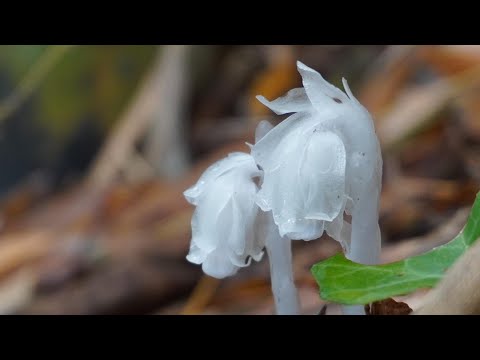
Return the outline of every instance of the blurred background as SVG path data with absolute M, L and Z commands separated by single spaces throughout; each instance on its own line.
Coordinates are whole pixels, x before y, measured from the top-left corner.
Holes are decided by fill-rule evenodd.
M 480 184 L 480 47 L 474 46 L 144 46 L 0 46 L 0 314 L 273 314 L 267 259 L 241 270 L 235 277 L 219 281 L 202 275 L 201 268 L 185 261 L 190 241 L 190 221 L 193 209 L 181 196 L 208 165 L 233 151 L 248 151 L 245 141 L 252 142 L 255 125 L 261 120 L 282 121 L 254 98 L 259 93 L 271 100 L 302 84 L 295 65 L 297 59 L 320 72 L 327 80 L 340 87 L 342 76 L 348 79 L 352 91 L 373 115 L 383 151 L 384 172 L 380 222 L 384 247 L 382 261 L 389 262 L 420 253 L 450 240 L 463 226 Z M 320 240 L 294 243 L 294 269 L 304 314 L 317 314 L 324 304 L 309 270 L 313 264 L 342 250 L 336 242 L 326 236 Z M 401 299 L 414 308 L 426 291 L 420 291 Z M 337 307 L 329 305 L 327 313 L 337 313 Z

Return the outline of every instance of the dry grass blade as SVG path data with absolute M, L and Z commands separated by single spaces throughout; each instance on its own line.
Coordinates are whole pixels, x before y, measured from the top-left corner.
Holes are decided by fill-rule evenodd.
M 180 314 L 186 315 L 202 313 L 211 300 L 215 294 L 217 289 L 220 284 L 220 280 L 211 277 L 204 274 L 197 284 L 190 296 L 186 304 Z
M 52 45 L 47 48 L 36 63 L 32 66 L 14 91 L 4 100 L 0 104 L 0 123 L 10 116 L 15 111 L 19 108 L 28 97 L 38 86 L 41 82 L 64 56 L 67 51 L 71 49 L 74 45 Z
M 424 253 L 435 247 L 445 244 L 457 235 L 464 226 L 468 218 L 471 208 L 472 207 L 468 206 L 458 210 L 449 220 L 431 232 L 425 235 L 406 239 L 399 243 L 385 246 L 383 250 L 381 259 L 382 263 L 387 263 L 397 261 L 408 257 Z
M 394 46 L 387 47 L 379 58 L 371 67 L 372 70 L 367 75 L 367 80 L 360 92 L 359 98 L 362 103 L 373 114 L 375 119 L 382 115 L 401 90 L 404 84 L 413 71 L 412 61 L 415 57 L 418 46 Z
M 400 97 L 386 116 L 378 122 L 378 133 L 384 149 L 389 150 L 426 127 L 436 114 L 445 108 L 452 100 L 475 87 L 480 85 L 480 65 L 449 78 L 438 80 L 433 83 L 415 88 L 410 90 Z
M 135 149 L 135 145 L 138 139 L 145 134 L 153 119 L 158 110 L 159 104 L 168 92 L 167 73 L 168 74 L 172 65 L 171 56 L 165 56 L 164 52 L 159 49 L 151 71 L 147 76 L 142 86 L 122 117 L 118 122 L 94 162 L 87 180 L 90 185 L 101 188 L 108 186 L 128 163 Z
M 444 75 L 448 76 L 468 70 L 468 69 L 477 66 L 480 60 L 480 46 L 476 45 L 442 45 L 438 46 L 429 46 L 421 47 L 418 52 L 419 59 L 425 62 Z
M 36 281 L 34 271 L 28 268 L 20 270 L 3 281 L 0 285 L 0 315 L 11 314 L 13 313 L 30 302 L 34 294 Z
M 30 232 L 14 235 L 3 236 L 0 240 L 0 277 L 28 263 L 40 258 L 49 252 L 52 244 L 55 239 L 52 233 L 45 231 L 32 231 Z
M 146 151 L 145 150 L 147 160 L 151 164 L 158 175 L 168 178 L 174 178 L 183 174 L 187 169 L 188 163 L 184 132 L 184 127 L 186 112 L 187 89 L 189 88 L 188 79 L 189 79 L 187 59 L 189 52 L 189 47 L 185 45 L 178 46 L 166 46 L 163 53 L 164 60 L 163 83 L 163 89 L 158 95 L 156 108 L 152 117 L 152 126 L 147 136 Z

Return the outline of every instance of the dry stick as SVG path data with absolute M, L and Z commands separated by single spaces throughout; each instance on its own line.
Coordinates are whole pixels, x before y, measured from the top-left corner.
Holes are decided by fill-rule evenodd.
M 403 75 L 399 77 L 398 71 L 401 70 L 404 64 L 409 64 L 411 60 L 416 54 L 418 50 L 418 45 L 391 45 L 386 47 L 370 65 L 364 75 L 367 87 L 371 84 L 373 78 L 373 83 L 380 81 L 389 83 L 395 80 L 392 86 L 397 85 L 397 81 L 403 79 Z M 388 76 L 388 80 L 384 78 Z
M 412 256 L 419 255 L 431 250 L 435 247 L 443 245 L 450 241 L 460 232 L 466 223 L 471 210 L 471 206 L 466 206 L 457 210 L 455 214 L 432 231 L 424 235 L 403 239 L 399 244 L 386 245 L 382 251 L 381 262 L 384 263 L 388 263 L 401 260 Z
M 48 47 L 41 56 L 28 71 L 15 90 L 5 99 L 0 104 L 0 123 L 10 116 L 13 112 L 19 108 L 24 102 L 41 83 L 42 81 L 64 56 L 74 45 L 54 45 Z
M 46 255 L 51 249 L 53 244 L 55 244 L 55 237 L 52 232 L 44 230 L 40 230 L 36 231 L 27 231 L 15 234 L 0 237 L 0 278 L 2 278 L 13 271 Z
M 480 66 L 476 66 L 456 75 L 438 80 L 430 84 L 414 88 L 399 98 L 388 113 L 380 119 L 377 131 L 383 148 L 387 152 L 392 150 L 401 143 L 431 124 L 431 121 L 437 119 L 433 116 L 441 111 L 458 97 L 480 85 Z
M 480 314 L 480 241 L 477 240 L 476 243 L 463 254 L 446 273 L 444 277 L 435 288 L 426 295 L 422 306 L 413 315 L 438 315 L 442 314 L 449 315 L 476 315 Z
M 0 315 L 6 315 L 11 314 L 25 306 L 31 301 L 35 294 L 36 282 L 36 276 L 35 269 L 31 266 L 27 266 L 18 270 L 0 283 Z
M 104 188 L 114 180 L 117 175 L 125 166 L 128 162 L 135 148 L 135 142 L 146 133 L 156 112 L 168 97 L 167 95 L 170 85 L 165 80 L 172 64 L 171 58 L 168 54 L 174 47 L 165 46 L 163 51 L 158 50 L 151 72 L 146 77 L 139 91 L 118 122 L 94 162 L 86 182 L 93 187 Z
M 163 83 L 165 87 L 161 93 L 162 97 L 157 100 L 157 107 L 153 116 L 153 121 L 151 129 L 147 137 L 146 150 L 146 158 L 153 167 L 157 175 L 169 178 L 174 178 L 182 175 L 187 169 L 188 165 L 184 131 L 183 126 L 186 113 L 185 101 L 187 96 L 186 91 L 188 87 L 187 58 L 189 47 L 185 45 L 167 47 L 164 52 L 164 64 Z
M 180 314 L 186 315 L 197 314 L 201 313 L 204 309 L 209 304 L 217 289 L 220 284 L 220 280 L 209 276 L 204 274 L 200 279 L 196 285 L 194 289 L 190 295 Z

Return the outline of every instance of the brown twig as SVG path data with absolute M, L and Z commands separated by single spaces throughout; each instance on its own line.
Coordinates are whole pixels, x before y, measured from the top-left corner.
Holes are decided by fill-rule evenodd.
M 201 313 L 206 306 L 207 306 L 214 295 L 220 283 L 220 280 L 210 277 L 206 275 L 203 275 L 192 292 L 183 309 L 180 313 L 184 315 L 196 314 Z
M 151 71 L 146 77 L 137 94 L 120 119 L 107 140 L 94 162 L 87 179 L 88 184 L 94 187 L 103 188 L 112 182 L 119 173 L 128 163 L 135 149 L 135 144 L 138 139 L 146 133 L 159 110 L 159 106 L 169 97 L 167 96 L 169 89 L 168 74 L 171 70 L 172 62 L 172 56 L 167 56 L 164 51 L 159 48 Z

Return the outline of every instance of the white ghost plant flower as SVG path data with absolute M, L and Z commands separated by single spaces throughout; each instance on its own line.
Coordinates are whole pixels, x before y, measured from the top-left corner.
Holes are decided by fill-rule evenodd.
M 252 154 L 260 168 L 264 171 L 263 184 L 257 195 L 257 204 L 265 211 L 272 211 L 274 220 L 279 227 L 280 235 L 295 239 L 312 240 L 320 237 L 324 231 L 342 244 L 348 258 L 359 263 L 372 264 L 378 263 L 381 243 L 378 221 L 379 201 L 381 188 L 382 162 L 380 148 L 371 116 L 352 94 L 345 79 L 343 83 L 346 93 L 325 81 L 320 74 L 298 61 L 297 66 L 302 78 L 304 87 L 291 90 L 283 97 L 270 102 L 261 96 L 257 97 L 262 103 L 278 114 L 295 113 L 271 130 L 252 148 Z M 352 217 L 351 225 L 344 221 L 344 212 Z M 364 311 L 357 307 L 351 313 Z
M 299 308 L 297 292 L 293 280 L 290 239 L 281 237 L 271 215 L 260 210 L 255 202 L 258 189 L 256 178 L 260 177 L 263 172 L 259 170 L 251 155 L 243 153 L 232 153 L 226 158 L 215 163 L 206 170 L 195 185 L 184 192 L 186 199 L 196 207 L 192 220 L 192 239 L 187 260 L 193 263 L 202 264 L 203 271 L 210 276 L 221 278 L 234 275 L 241 268 L 249 265 L 252 258 L 257 261 L 261 260 L 264 247 L 268 250 L 271 272 L 272 284 L 277 314 L 299 314 Z M 266 121 L 262 121 L 256 129 L 256 142 L 273 127 Z
M 257 188 L 254 178 L 261 174 L 253 159 L 249 154 L 237 152 L 230 154 L 225 158 L 211 165 L 202 175 L 196 184 L 184 192 L 184 196 L 192 204 L 196 206 L 192 219 L 192 236 L 189 254 L 186 259 L 195 264 L 202 264 L 202 268 L 205 273 L 213 277 L 222 278 L 233 275 L 241 268 L 249 265 L 252 258 L 258 262 L 263 256 L 264 240 L 255 236 L 254 226 L 259 209 L 255 203 Z
M 259 96 L 260 101 L 278 114 L 295 113 L 274 128 L 267 122 L 261 122 L 257 128 L 255 145 L 251 145 L 251 154 L 235 153 L 209 167 L 194 186 L 183 193 L 188 201 L 196 207 L 192 220 L 192 241 L 187 260 L 201 265 L 206 274 L 219 278 L 234 275 L 240 267 L 248 266 L 252 258 L 259 262 L 265 247 L 269 256 L 273 293 L 278 314 L 299 314 L 298 296 L 293 279 L 291 240 L 311 240 L 319 238 L 325 232 L 341 243 L 348 258 L 359 263 L 374 264 L 378 262 L 381 242 L 378 224 L 379 197 L 381 188 L 382 164 L 381 152 L 371 116 L 353 95 L 344 79 L 345 93 L 323 79 L 319 73 L 298 62 L 298 70 L 302 76 L 304 88 L 293 89 L 281 98 L 271 101 Z M 356 314 L 364 313 L 363 307 L 345 307 L 345 313 Z M 351 215 L 351 224 L 344 220 L 344 213 Z

